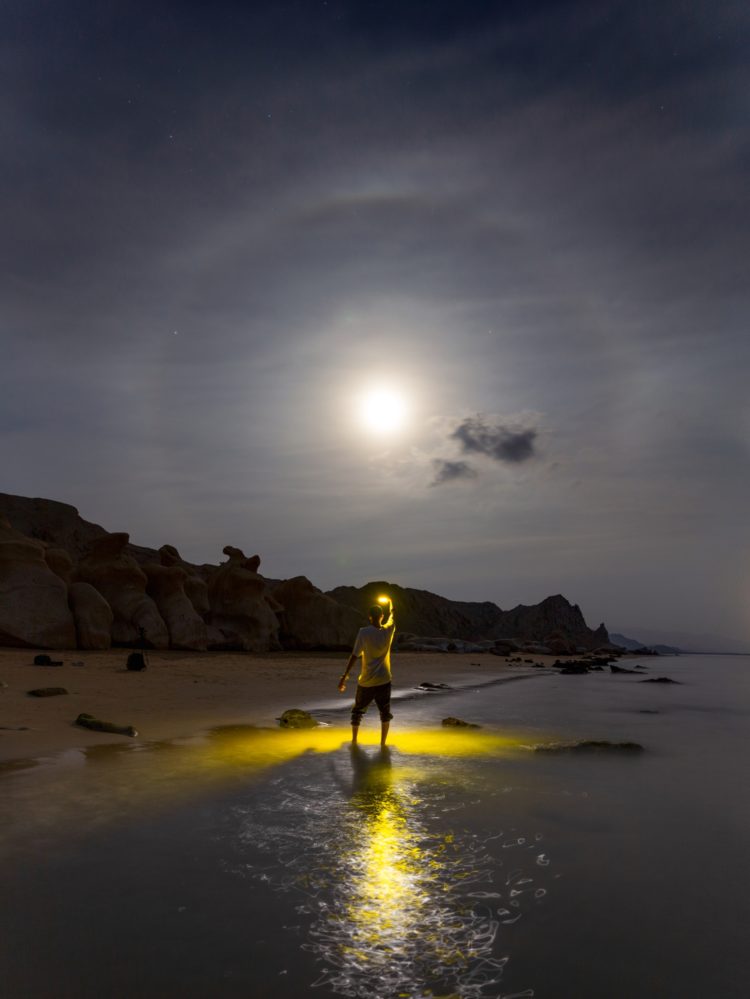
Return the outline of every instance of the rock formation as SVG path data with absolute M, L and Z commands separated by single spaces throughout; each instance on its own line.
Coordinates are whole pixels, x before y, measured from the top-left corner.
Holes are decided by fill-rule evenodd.
M 82 518 L 74 506 L 57 501 L 41 498 L 33 498 L 0 493 L 0 516 L 4 516 L 15 530 L 32 539 L 42 541 L 45 545 L 65 549 L 75 563 L 86 555 L 93 542 L 109 533 L 104 528 Z M 147 561 L 158 561 L 157 553 L 151 549 L 128 544 L 125 551 L 139 563 Z
M 45 547 L 41 542 L 25 537 L 11 527 L 4 517 L 0 519 L 0 645 L 52 648 L 75 648 L 76 636 L 73 616 L 68 606 L 67 587 L 64 581 L 50 569 L 45 560 Z
M 159 556 L 162 565 L 167 567 L 178 566 L 184 570 L 185 574 L 184 589 L 197 614 L 203 617 L 209 613 L 210 608 L 207 583 L 196 567 L 182 559 L 177 549 L 171 545 L 163 545 L 159 550 Z M 214 572 L 215 567 L 210 567 Z
M 560 594 L 546 598 L 539 604 L 530 606 L 520 605 L 503 613 L 494 630 L 493 637 L 520 639 L 524 641 L 541 641 L 552 650 L 553 654 L 567 654 L 600 647 L 609 639 L 603 624 L 596 632 L 588 628 L 578 605 L 572 605 Z
M 369 608 L 376 603 L 379 595 L 388 593 L 394 601 L 398 631 L 423 636 L 444 636 L 448 639 L 460 638 L 472 642 L 491 637 L 490 633 L 502 611 L 492 602 L 479 603 L 456 601 L 426 591 L 403 587 L 383 581 L 366 583 L 363 587 L 340 586 L 328 592 L 329 596 L 341 603 L 356 608 L 365 619 Z
M 113 612 L 112 641 L 116 644 L 126 645 L 138 643 L 142 638 L 154 648 L 162 649 L 169 647 L 169 636 L 167 628 L 154 602 L 146 593 L 147 577 L 131 556 L 124 551 L 129 539 L 128 533 L 119 532 L 102 536 L 94 541 L 87 555 L 79 562 L 76 572 L 77 581 L 90 583 L 106 600 Z
M 431 651 L 512 654 L 518 651 L 570 655 L 596 649 L 611 650 L 606 627 L 589 630 L 578 606 L 557 595 L 531 606 L 520 605 L 506 612 L 492 602 L 454 601 L 429 592 L 376 581 L 359 588 L 342 586 L 324 594 L 303 576 L 283 581 L 265 579 L 259 572 L 260 557 L 247 558 L 239 548 L 225 547 L 227 561 L 219 566 L 190 564 L 169 544 L 156 551 L 131 544 L 126 533 L 112 533 L 81 518 L 75 508 L 67 504 L 0 493 L 0 519 L 8 517 L 0 533 L 0 602 L 0 644 L 101 649 L 113 644 L 135 645 L 143 638 L 154 648 L 237 649 L 260 652 L 283 647 L 298 649 L 348 649 L 372 604 L 383 591 L 393 596 L 397 617 L 397 644 L 399 648 Z
M 341 604 L 317 588 L 305 576 L 299 576 L 277 583 L 273 589 L 273 595 L 282 608 L 278 613 L 280 624 L 280 641 L 285 648 L 308 649 L 329 649 L 350 650 L 359 629 L 367 623 L 366 617 L 353 608 Z
M 154 601 L 169 633 L 169 645 L 173 648 L 206 650 L 208 642 L 208 637 L 206 624 L 186 594 L 186 584 L 188 580 L 188 573 L 179 565 L 166 566 L 161 564 L 147 563 L 142 567 L 147 577 L 147 593 Z
M 211 576 L 208 582 L 208 592 L 210 608 L 209 647 L 217 649 L 241 649 L 247 651 L 265 651 L 280 647 L 278 639 L 279 625 L 276 611 L 281 609 L 279 604 L 274 600 L 267 582 L 258 572 L 261 559 L 257 555 L 247 558 L 240 549 L 227 545 L 223 550 L 228 557 Z
M 57 547 L 45 547 L 44 556 L 47 565 L 53 573 L 63 580 L 67 587 L 70 585 L 73 572 L 73 561 L 71 557 L 65 549 Z
M 432 641 L 444 643 L 457 639 L 473 643 L 489 640 L 502 641 L 504 646 L 511 642 L 520 649 L 530 643 L 541 643 L 556 655 L 573 653 L 606 646 L 609 638 L 603 624 L 595 632 L 588 628 L 578 605 L 572 605 L 561 595 L 548 597 L 539 604 L 528 606 L 520 605 L 505 612 L 493 603 L 453 601 L 427 591 L 405 588 L 383 581 L 369 583 L 362 587 L 338 587 L 327 594 L 340 602 L 356 608 L 364 614 L 381 593 L 389 594 L 394 602 L 399 633 L 405 632 L 425 636 L 438 636 Z M 421 638 L 415 641 L 424 644 L 429 640 Z
M 69 603 L 75 622 L 78 648 L 90 650 L 108 649 L 111 645 L 114 615 L 105 598 L 90 583 L 79 581 L 71 583 L 68 592 Z

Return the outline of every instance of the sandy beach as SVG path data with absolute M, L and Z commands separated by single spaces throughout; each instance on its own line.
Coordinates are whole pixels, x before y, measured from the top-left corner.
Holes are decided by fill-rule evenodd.
M 63 667 L 33 666 L 34 649 L 0 649 L 0 698 L 0 762 L 47 756 L 67 750 L 123 742 L 148 742 L 187 737 L 211 727 L 236 724 L 275 725 L 280 712 L 291 707 L 310 708 L 319 703 L 340 700 L 342 707 L 350 704 L 356 685 L 351 679 L 345 695 L 337 692 L 337 682 L 346 662 L 345 654 L 280 652 L 267 654 L 178 652 L 148 652 L 149 668 L 141 673 L 126 670 L 127 649 L 88 653 L 68 650 L 48 653 L 53 660 L 63 660 Z M 510 664 L 498 656 L 415 653 L 395 653 L 393 666 L 395 694 L 425 681 L 461 687 L 540 673 L 531 664 Z M 80 712 L 121 725 L 133 725 L 138 731 L 137 739 L 89 731 L 73 724 Z M 27 693 L 34 688 L 65 687 L 67 695 L 38 698 Z M 554 658 L 535 656 L 534 661 L 549 665 Z

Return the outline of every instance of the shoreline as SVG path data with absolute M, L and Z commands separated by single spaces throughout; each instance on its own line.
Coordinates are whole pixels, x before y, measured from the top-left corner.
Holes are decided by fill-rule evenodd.
M 34 649 L 1 648 L 0 657 L 0 701 L 0 763 L 52 757 L 67 751 L 116 744 L 134 745 L 189 738 L 214 728 L 235 725 L 277 726 L 277 718 L 286 708 L 299 707 L 309 711 L 348 712 L 357 684 L 351 680 L 344 695 L 338 693 L 336 684 L 346 662 L 346 653 L 289 652 L 253 653 L 148 652 L 149 667 L 142 673 L 126 670 L 127 648 L 85 653 L 77 650 L 49 651 L 50 658 L 64 660 L 61 667 L 33 666 Z M 511 665 L 491 654 L 393 653 L 394 701 L 425 696 L 545 674 L 528 663 Z M 92 731 L 74 725 L 79 712 L 121 725 L 133 725 L 139 731 L 136 738 Z M 67 695 L 39 698 L 27 695 L 29 690 L 49 686 L 64 687 Z M 421 693 L 414 688 L 424 681 L 449 684 L 451 690 Z M 555 657 L 533 656 L 533 661 L 550 667 Z

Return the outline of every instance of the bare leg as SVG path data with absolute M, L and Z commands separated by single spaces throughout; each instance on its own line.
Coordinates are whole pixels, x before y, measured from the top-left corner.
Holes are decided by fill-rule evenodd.
M 386 745 L 386 742 L 389 730 L 389 722 L 381 722 L 381 741 L 380 743 L 381 747 Z
M 358 737 L 359 727 L 358 725 L 352 725 L 352 746 L 356 746 Z

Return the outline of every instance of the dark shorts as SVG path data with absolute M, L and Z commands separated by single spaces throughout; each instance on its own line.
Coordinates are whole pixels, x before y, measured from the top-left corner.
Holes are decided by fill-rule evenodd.
M 352 725 L 358 726 L 363 716 L 374 699 L 379 710 L 382 723 L 390 721 L 393 717 L 390 711 L 391 691 L 391 682 L 381 685 L 365 687 L 358 684 L 356 692 L 354 705 L 352 709 L 351 718 Z

